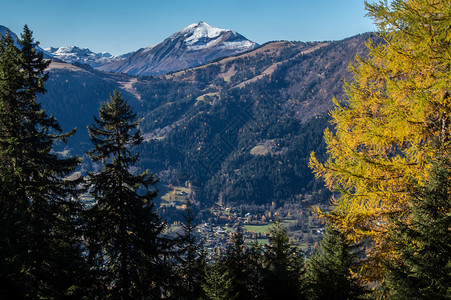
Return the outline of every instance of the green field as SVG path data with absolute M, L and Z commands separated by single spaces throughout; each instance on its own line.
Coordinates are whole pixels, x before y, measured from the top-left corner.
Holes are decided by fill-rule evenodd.
M 160 185 L 159 188 L 159 200 L 161 201 L 160 206 L 166 206 L 171 204 L 169 203 L 174 203 L 178 206 L 185 204 L 185 198 L 190 194 L 190 190 L 188 188 L 177 186 L 172 187 L 172 188 L 166 185 Z M 181 195 L 179 194 L 183 192 L 187 194 L 185 195 Z
M 268 149 L 263 145 L 258 145 L 251 149 L 250 153 L 253 155 L 265 155 L 269 153 Z
M 256 233 L 260 233 L 264 234 L 265 233 L 269 233 L 269 229 L 274 225 L 271 223 L 263 225 L 247 225 L 243 226 L 244 231 L 248 231 Z M 283 226 L 285 226 L 294 222 L 296 221 L 294 220 L 283 220 L 282 223 Z
M 269 224 L 265 225 L 247 225 L 243 226 L 243 229 L 246 231 L 248 231 L 256 233 L 267 233 L 269 232 L 269 228 L 273 225 L 272 224 Z

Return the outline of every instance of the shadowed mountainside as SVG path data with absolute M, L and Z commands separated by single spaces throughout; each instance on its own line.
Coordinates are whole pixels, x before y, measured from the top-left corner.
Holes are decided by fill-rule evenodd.
M 194 68 L 161 76 L 134 77 L 122 74 L 104 73 L 85 66 L 52 63 L 47 88 L 49 92 L 40 99 L 45 107 L 56 116 L 65 129 L 77 126 L 79 131 L 70 145 L 71 150 L 80 153 L 90 147 L 87 136 L 86 127 L 97 113 L 99 103 L 105 100 L 113 89 L 119 89 L 142 118 L 140 128 L 147 140 L 141 148 L 140 167 L 149 169 L 157 173 L 165 183 L 183 184 L 187 181 L 198 188 L 196 194 L 204 202 L 242 202 L 265 203 L 282 200 L 293 199 L 318 202 L 326 199 L 327 191 L 315 181 L 307 165 L 310 152 L 315 151 L 320 159 L 324 159 L 325 147 L 323 140 L 323 130 L 328 124 L 328 112 L 332 107 L 332 97 L 341 99 L 343 79 L 351 77 L 346 67 L 353 61 L 356 54 L 365 55 L 365 42 L 372 34 L 364 34 L 340 41 L 303 43 L 299 42 L 270 42 L 250 52 L 222 59 Z M 84 168 L 92 168 L 88 159 L 84 161 Z

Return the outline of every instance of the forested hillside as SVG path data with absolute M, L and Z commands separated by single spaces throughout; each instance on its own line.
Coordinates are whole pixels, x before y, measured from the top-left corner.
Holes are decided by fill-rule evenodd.
M 48 93 L 40 98 L 44 106 L 56 116 L 66 130 L 78 126 L 78 131 L 70 145 L 73 152 L 80 154 L 88 139 L 86 128 L 99 105 L 114 88 L 120 90 L 143 119 L 140 128 L 144 132 L 145 142 L 140 148 L 141 154 L 140 166 L 155 171 L 165 183 L 182 185 L 188 180 L 197 190 L 196 195 L 203 202 L 210 203 L 218 201 L 260 204 L 289 199 L 327 201 L 328 194 L 321 184 L 313 180 L 313 176 L 307 166 L 310 152 L 315 150 L 321 158 L 325 151 L 325 145 L 322 140 L 322 132 L 328 125 L 328 111 L 332 106 L 333 96 L 341 97 L 343 79 L 350 77 L 347 68 L 356 54 L 365 54 L 365 41 L 372 35 L 366 34 L 353 37 L 342 41 L 306 43 L 296 42 L 270 42 L 253 51 L 207 64 L 203 66 L 162 76 L 150 77 L 133 77 L 122 74 L 103 73 L 81 65 L 74 66 L 58 63 L 51 64 L 48 84 Z

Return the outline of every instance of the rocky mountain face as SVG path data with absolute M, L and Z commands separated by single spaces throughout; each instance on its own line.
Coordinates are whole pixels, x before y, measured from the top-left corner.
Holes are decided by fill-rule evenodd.
M 241 53 L 251 50 L 258 46 L 256 43 L 250 41 L 235 31 L 216 28 L 202 21 L 198 23 L 190 25 L 166 39 L 161 43 L 150 47 L 141 49 L 131 55 L 126 59 L 122 61 L 116 61 L 99 67 L 99 70 L 126 73 L 132 75 L 157 75 L 201 65 L 216 59 Z
M 78 130 L 67 149 L 82 156 L 84 151 L 91 148 L 86 128 L 96 114 L 101 102 L 105 101 L 113 89 L 118 89 L 130 103 L 142 119 L 140 128 L 146 139 L 140 150 L 140 167 L 157 173 L 163 183 L 182 184 L 189 180 L 197 188 L 196 195 L 202 202 L 211 203 L 221 200 L 225 203 L 254 203 L 263 204 L 285 200 L 319 202 L 326 200 L 327 192 L 321 184 L 315 181 L 308 166 L 310 151 L 316 151 L 318 159 L 325 158 L 325 146 L 323 140 L 323 129 L 329 125 L 328 111 L 333 107 L 332 98 L 343 99 L 342 85 L 345 78 L 351 79 L 347 69 L 357 53 L 363 57 L 366 53 L 365 41 L 372 35 L 364 34 L 340 41 L 307 43 L 295 42 L 271 42 L 250 51 L 193 68 L 165 75 L 149 77 L 139 77 L 116 73 L 107 73 L 87 67 L 54 62 L 49 69 L 49 79 L 46 85 L 48 92 L 39 99 L 47 110 L 57 118 L 65 130 L 78 126 Z M 207 43 L 192 38 L 192 47 L 204 47 Z M 83 169 L 95 169 L 88 159 L 84 159 Z M 188 46 L 184 37 L 184 48 Z

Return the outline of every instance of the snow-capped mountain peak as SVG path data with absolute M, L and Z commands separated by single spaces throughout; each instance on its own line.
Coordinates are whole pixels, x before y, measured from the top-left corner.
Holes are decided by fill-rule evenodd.
M 121 62 L 114 62 L 99 68 L 101 70 L 116 72 L 121 72 L 136 75 L 151 75 L 164 74 L 174 71 L 194 67 L 222 57 L 238 54 L 253 49 L 259 45 L 247 39 L 243 36 L 232 30 L 222 29 L 214 27 L 203 21 L 199 21 L 201 22 L 192 24 L 175 33 L 159 44 L 149 47 L 140 49 Z
M 66 62 L 70 63 L 74 63 L 76 62 L 80 63 L 87 64 L 95 68 L 110 62 L 114 57 L 110 54 L 108 52 L 96 53 L 93 52 L 87 48 L 82 48 L 72 45 L 71 46 L 67 46 L 55 48 L 55 47 L 46 48 L 45 50 L 54 57 Z
M 64 55 L 71 56 L 92 56 L 92 55 L 96 56 L 96 54 L 91 51 L 87 48 L 80 48 L 76 46 L 72 45 L 71 46 L 57 47 L 59 48 L 52 47 L 44 49 L 46 51 L 56 56 L 60 56 Z
M 96 53 L 96 55 L 101 57 L 110 58 L 114 56 L 107 52 L 99 52 L 101 53 Z
M 185 45 L 188 51 L 198 51 L 215 46 L 219 46 L 221 48 L 230 50 L 235 49 L 238 51 L 246 51 L 256 46 L 256 44 L 248 40 L 239 34 L 232 30 L 226 29 L 221 29 L 210 25 L 203 21 L 198 22 L 200 23 L 194 23 L 175 33 L 168 39 L 171 41 L 178 41 Z
M 222 29 L 214 27 L 203 21 L 198 22 L 200 23 L 195 23 L 188 26 L 179 32 L 181 34 L 186 35 L 185 41 L 188 45 L 192 45 L 204 39 L 212 39 L 216 38 L 223 33 L 231 30 Z

